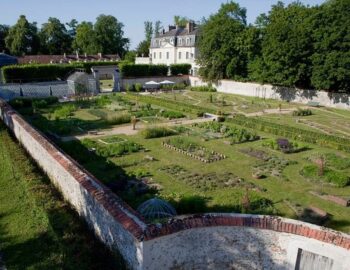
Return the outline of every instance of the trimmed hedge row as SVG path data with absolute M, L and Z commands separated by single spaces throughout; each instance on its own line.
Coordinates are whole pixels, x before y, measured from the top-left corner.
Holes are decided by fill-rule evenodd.
M 168 69 L 167 65 L 157 65 L 137 64 L 123 64 L 121 65 L 120 66 L 120 70 L 123 76 L 126 77 L 138 77 L 157 76 L 167 76 L 168 73 Z
M 189 75 L 190 73 L 191 65 L 189 64 L 173 64 L 171 65 L 170 66 L 170 73 L 175 76 L 178 75 Z
M 215 114 L 216 112 L 214 109 L 202 107 L 195 105 L 184 103 L 178 102 L 180 101 L 171 100 L 167 100 L 150 96 L 139 95 L 131 94 L 133 93 L 129 93 L 123 97 L 133 101 L 137 99 L 140 102 L 152 104 L 162 107 L 169 108 L 176 111 L 185 112 L 198 115 L 201 114 L 202 116 L 205 112 Z
M 118 62 L 98 62 L 77 62 L 69 64 L 36 64 L 16 65 L 6 66 L 1 68 L 2 76 L 6 83 L 17 82 L 24 82 L 45 81 L 56 80 L 59 78 L 61 79 L 65 77 L 71 72 L 78 68 L 83 69 L 88 73 L 91 73 L 91 66 L 114 65 L 118 65 Z
M 337 136 L 324 134 L 312 131 L 302 129 L 295 127 L 273 123 L 259 118 L 250 118 L 243 116 L 237 116 L 231 119 L 227 119 L 227 121 L 246 127 L 281 136 L 289 138 L 296 140 L 318 145 L 324 147 L 332 148 L 338 150 L 350 152 L 350 139 L 346 138 L 342 138 Z

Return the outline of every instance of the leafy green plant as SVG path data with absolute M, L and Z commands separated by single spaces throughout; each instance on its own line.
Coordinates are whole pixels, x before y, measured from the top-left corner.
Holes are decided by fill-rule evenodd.
M 142 133 L 145 139 L 157 138 L 169 136 L 175 135 L 177 134 L 175 131 L 165 127 L 151 127 L 142 131 Z
M 211 86 L 194 86 L 187 88 L 191 91 L 204 92 L 215 92 L 217 91 L 216 88 L 215 88 Z

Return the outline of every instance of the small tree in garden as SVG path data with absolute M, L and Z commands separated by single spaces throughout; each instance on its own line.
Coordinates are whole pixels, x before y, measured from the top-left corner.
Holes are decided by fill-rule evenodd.
M 282 104 L 280 102 L 278 106 L 279 107 L 279 111 L 283 110 L 282 109 Z
M 209 102 L 212 103 L 213 103 L 213 97 L 211 93 L 209 97 Z
M 248 188 L 247 187 L 244 195 L 243 195 L 241 203 L 242 207 L 242 212 L 245 213 L 249 212 L 250 208 L 250 201 L 248 192 Z
M 141 92 L 142 88 L 142 84 L 138 83 L 137 84 L 136 82 L 135 87 L 136 92 Z

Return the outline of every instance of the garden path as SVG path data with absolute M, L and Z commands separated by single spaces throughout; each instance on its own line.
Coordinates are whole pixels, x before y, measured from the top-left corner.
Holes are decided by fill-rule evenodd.
M 77 139 L 80 140 L 87 138 L 95 138 L 109 136 L 124 134 L 125 135 L 135 135 L 145 128 L 150 125 L 145 124 L 141 123 L 137 123 L 135 131 L 133 128 L 132 124 L 117 126 L 111 129 L 100 131 L 94 134 L 86 134 L 77 136 L 73 136 L 61 137 L 61 141 L 65 142 L 75 140 Z M 158 126 L 166 126 L 171 127 L 169 126 L 184 125 L 189 125 L 197 123 L 209 122 L 214 120 L 214 116 L 210 118 L 206 118 L 186 119 L 181 119 L 171 120 L 167 122 L 159 124 L 156 125 Z

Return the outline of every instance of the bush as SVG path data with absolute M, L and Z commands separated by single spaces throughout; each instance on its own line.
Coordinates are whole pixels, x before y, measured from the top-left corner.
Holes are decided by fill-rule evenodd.
M 136 83 L 134 87 L 135 87 L 136 92 L 141 92 L 142 88 L 142 84 L 138 83 Z
M 165 65 L 149 65 L 141 64 L 141 65 L 125 63 L 120 66 L 120 69 L 123 77 L 138 77 L 157 76 L 167 76 L 168 71 L 168 67 Z
M 54 115 L 55 119 L 59 119 L 61 118 L 65 119 L 73 115 L 74 111 L 76 111 L 76 106 L 73 104 L 66 104 L 62 106 L 54 111 Z
M 173 119 L 181 118 L 185 117 L 185 115 L 179 112 L 171 111 L 162 111 L 161 114 L 161 116 L 166 118 Z
M 301 170 L 300 174 L 307 178 L 314 180 L 318 180 L 320 179 L 323 181 L 333 184 L 338 187 L 344 187 L 350 184 L 350 177 L 344 173 L 326 168 L 324 171 L 324 175 L 320 176 L 319 173 L 319 168 L 315 165 L 309 165 L 305 167 Z
M 118 125 L 128 123 L 132 122 L 131 121 L 131 116 L 128 114 L 120 114 L 122 115 L 114 116 L 108 116 L 102 120 L 106 121 L 107 124 L 112 125 Z
M 218 91 L 213 87 L 211 86 L 192 86 L 194 87 L 189 87 L 190 92 L 191 91 L 206 92 L 214 92 Z
M 142 133 L 145 139 L 158 138 L 175 135 L 176 133 L 175 131 L 165 127 L 152 127 L 154 128 L 149 128 L 145 129 Z
M 12 99 L 9 103 L 13 108 L 18 109 L 23 108 L 27 108 L 32 107 L 34 102 L 37 104 L 35 105 L 44 106 L 45 103 L 45 107 L 49 105 L 52 105 L 59 102 L 57 97 L 47 97 L 45 98 L 18 98 Z
M 190 73 L 191 65 L 189 64 L 173 64 L 171 65 L 170 66 L 170 73 L 175 76 L 178 75 L 189 75 Z
M 313 114 L 311 110 L 309 109 L 304 109 L 298 108 L 298 110 L 297 111 L 293 111 L 293 116 L 308 116 Z

